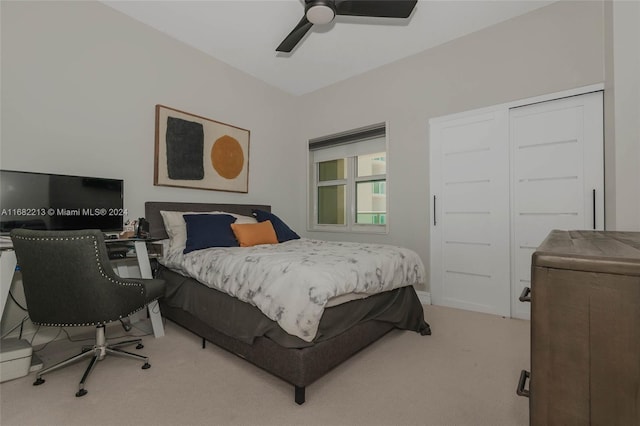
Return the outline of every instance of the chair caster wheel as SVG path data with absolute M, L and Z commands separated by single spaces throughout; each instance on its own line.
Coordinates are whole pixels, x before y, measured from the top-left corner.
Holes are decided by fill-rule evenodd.
M 151 366 L 148 362 L 146 363 L 142 366 L 142 369 L 149 369 Z
M 88 392 L 88 391 L 84 389 L 80 389 L 75 395 L 77 397 L 81 397 L 87 394 Z
M 145 346 L 141 343 L 139 343 L 136 347 L 136 349 L 143 349 L 144 347 Z
M 34 381 L 33 386 L 37 386 L 42 384 L 45 383 L 45 380 L 41 378 L 37 378 L 35 382 Z

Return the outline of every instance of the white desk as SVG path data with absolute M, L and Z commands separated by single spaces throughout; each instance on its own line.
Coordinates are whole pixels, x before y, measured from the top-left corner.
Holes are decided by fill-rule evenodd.
M 11 338 L 9 339 L 3 339 L 0 348 L 2 355 L 2 372 L 0 380 L 2 382 L 23 376 L 32 371 L 38 370 L 42 367 L 42 363 L 37 355 L 33 354 L 29 343 L 25 340 Z M 11 288 L 16 267 L 16 256 L 11 244 L 7 243 L 6 240 L 2 240 L 2 245 L 0 248 L 0 319 L 2 318 L 6 304 Z
M 147 240 L 131 239 L 124 240 L 118 239 L 112 239 L 110 240 L 105 240 L 106 243 L 131 244 L 133 241 L 137 260 L 137 261 L 141 277 L 148 279 L 153 278 L 147 247 Z M 151 302 L 148 306 L 148 311 L 155 339 L 165 335 L 158 300 Z M 129 278 L 127 268 L 120 268 L 116 267 L 118 271 L 118 275 L 124 278 Z
M 0 320 L 2 317 L 11 287 L 16 266 L 16 258 L 14 250 L 9 246 L 0 248 Z

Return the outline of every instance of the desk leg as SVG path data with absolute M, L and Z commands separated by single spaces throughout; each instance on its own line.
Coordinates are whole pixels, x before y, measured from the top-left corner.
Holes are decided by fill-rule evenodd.
M 145 241 L 135 241 L 135 246 L 136 254 L 142 278 L 153 278 Z M 157 338 L 161 337 L 165 335 L 159 305 L 156 300 L 148 305 L 148 311 L 151 322 L 154 335 Z
M 16 266 L 16 258 L 14 250 L 3 250 L 0 254 L 0 320 L 4 312 L 5 305 L 10 291 Z

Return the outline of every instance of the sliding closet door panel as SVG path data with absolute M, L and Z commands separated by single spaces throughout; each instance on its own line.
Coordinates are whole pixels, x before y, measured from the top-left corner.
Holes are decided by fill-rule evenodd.
M 588 94 L 510 109 L 509 117 L 512 170 L 511 190 L 512 210 L 512 266 L 513 270 L 512 289 L 512 317 L 529 318 L 529 304 L 520 303 L 517 298 L 525 286 L 530 287 L 531 255 L 551 230 L 595 229 L 604 229 L 603 128 L 602 92 Z
M 448 242 L 479 242 L 485 240 L 487 231 L 493 224 L 491 223 L 492 219 L 490 215 L 480 214 L 475 215 L 467 214 L 448 214 L 446 219 L 447 229 L 443 232 Z
M 442 305 L 502 315 L 509 315 L 509 195 L 508 184 L 509 174 L 507 110 L 485 112 L 453 119 L 432 120 L 430 130 L 432 180 L 431 185 L 431 204 L 433 215 L 431 241 L 431 290 L 434 304 Z
M 583 203 L 583 195 L 581 189 L 583 186 L 581 179 L 545 178 L 538 179 L 522 180 L 515 183 L 520 187 L 522 193 L 518 200 L 518 210 L 523 220 L 531 219 L 534 220 L 541 216 L 557 216 L 559 220 L 563 220 L 563 215 L 573 218 L 578 218 L 583 223 L 585 213 Z

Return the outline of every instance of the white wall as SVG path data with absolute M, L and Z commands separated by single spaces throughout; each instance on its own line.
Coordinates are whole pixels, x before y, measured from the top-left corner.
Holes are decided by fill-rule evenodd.
M 2 115 L 0 167 L 10 169 L 121 178 L 125 179 L 125 205 L 133 219 L 144 215 L 144 200 L 158 200 L 265 203 L 273 205 L 273 210 L 287 219 L 298 200 L 293 198 L 291 170 L 281 165 L 293 141 L 289 130 L 297 123 L 290 118 L 295 98 L 97 2 L 5 2 L 1 2 L 2 70 Z M 155 114 L 155 104 L 161 104 L 250 130 L 249 193 L 245 194 L 153 186 Z
M 428 266 L 429 228 L 431 214 L 429 210 L 428 129 L 429 118 L 602 82 L 604 78 L 603 51 L 603 4 L 598 2 L 560 2 L 540 9 L 329 87 L 301 97 L 299 109 L 306 112 L 301 121 L 299 143 L 300 158 L 305 159 L 306 140 L 383 121 L 389 121 L 388 195 L 389 199 L 389 235 L 367 235 L 321 234 L 322 238 L 341 239 L 348 238 L 360 241 L 372 241 L 402 245 L 417 251 Z M 306 188 L 303 184 L 298 190 L 301 199 L 306 195 Z
M 271 204 L 275 212 L 295 228 L 301 225 L 293 221 L 300 206 L 291 176 L 304 174 L 304 164 L 291 164 L 288 150 L 296 142 L 292 137 L 297 122 L 292 116 L 295 98 L 97 2 L 13 2 L 1 1 L 0 5 L 2 70 L 1 91 L 0 168 L 7 169 L 121 178 L 125 180 L 125 205 L 131 218 L 144 216 L 144 202 L 165 200 L 206 202 Z M 153 186 L 155 118 L 155 104 L 162 104 L 250 130 L 249 194 Z M 2 332 L 20 321 L 24 314 L 8 302 Z M 38 332 L 37 344 L 47 340 L 56 330 Z M 16 281 L 14 288 L 18 299 L 24 302 L 21 287 Z M 34 329 L 27 326 L 26 334 Z
M 607 95 L 604 102 L 609 114 L 605 113 L 606 165 L 610 171 L 607 175 L 607 190 L 610 195 L 607 205 L 607 229 L 635 231 L 640 230 L 640 11 L 640 1 L 614 1 L 605 3 L 605 72 Z

